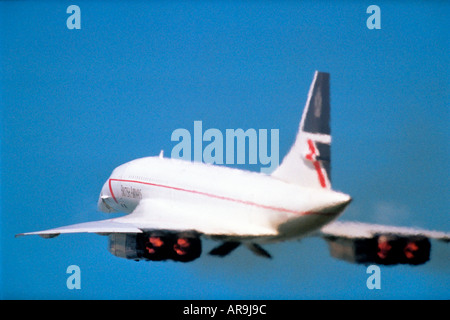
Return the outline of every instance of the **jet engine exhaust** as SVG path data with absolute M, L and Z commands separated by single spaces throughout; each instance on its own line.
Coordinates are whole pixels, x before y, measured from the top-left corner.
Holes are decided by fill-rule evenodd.
M 114 256 L 137 261 L 143 260 L 148 261 L 163 261 L 170 260 L 182 262 L 190 262 L 200 257 L 202 249 L 200 237 L 193 233 L 176 233 L 156 231 L 154 232 L 135 234 L 113 234 L 109 235 L 109 250 Z

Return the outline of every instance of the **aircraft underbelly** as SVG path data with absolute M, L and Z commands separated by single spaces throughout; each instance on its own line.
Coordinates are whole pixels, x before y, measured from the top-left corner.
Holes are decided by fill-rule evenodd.
M 331 221 L 337 216 L 312 214 L 311 215 L 307 215 L 290 219 L 285 222 L 280 224 L 278 228 L 279 234 L 274 240 L 277 241 L 282 241 L 294 238 L 301 238 L 310 234 L 318 230 Z

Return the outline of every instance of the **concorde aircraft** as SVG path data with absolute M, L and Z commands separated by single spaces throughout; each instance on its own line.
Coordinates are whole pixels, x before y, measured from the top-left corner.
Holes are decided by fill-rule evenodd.
M 200 258 L 202 249 L 201 238 L 213 239 L 221 243 L 208 253 L 222 258 L 242 244 L 259 256 L 270 258 L 270 254 L 261 246 L 268 243 L 297 239 L 307 236 L 319 235 L 327 241 L 333 257 L 355 263 L 404 264 L 422 264 L 429 260 L 431 244 L 430 239 L 449 241 L 450 233 L 398 227 L 335 221 L 352 201 L 350 195 L 332 190 L 330 170 L 331 166 L 330 95 L 329 74 L 316 71 L 314 76 L 294 143 L 278 168 L 270 174 L 253 172 L 215 165 L 156 156 L 137 159 L 121 165 L 114 170 L 103 186 L 98 201 L 98 209 L 104 212 L 121 212 L 127 215 L 111 219 L 76 224 L 42 231 L 23 233 L 17 235 L 39 235 L 48 239 L 64 233 L 93 233 L 109 236 L 109 251 L 116 256 L 129 259 L 158 261 L 169 260 L 188 262 Z

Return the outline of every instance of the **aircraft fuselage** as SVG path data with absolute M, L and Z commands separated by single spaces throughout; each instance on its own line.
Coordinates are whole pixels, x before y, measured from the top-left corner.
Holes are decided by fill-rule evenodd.
M 143 199 L 158 199 L 181 203 L 185 206 L 201 204 L 206 207 L 227 209 L 225 210 L 212 210 L 208 213 L 212 219 L 239 221 L 246 225 L 250 223 L 274 231 L 272 240 L 299 237 L 314 231 L 337 217 L 345 208 L 351 200 L 348 195 L 327 189 L 308 188 L 286 182 L 262 173 L 252 172 L 208 164 L 158 157 L 148 157 L 131 161 L 116 168 L 103 186 L 98 203 L 99 209 L 104 212 L 118 212 L 131 213 Z M 148 215 L 155 214 L 149 211 Z

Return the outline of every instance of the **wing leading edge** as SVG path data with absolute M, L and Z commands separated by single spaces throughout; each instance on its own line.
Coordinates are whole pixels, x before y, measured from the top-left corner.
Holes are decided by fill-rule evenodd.
M 249 223 L 243 223 L 234 219 L 214 219 L 209 213 L 213 210 L 217 212 L 220 208 L 209 207 L 204 205 L 182 204 L 175 201 L 169 203 L 159 200 L 143 200 L 131 214 L 121 217 L 104 220 L 88 222 L 60 227 L 52 229 L 17 234 L 16 237 L 28 235 L 39 235 L 44 238 L 50 238 L 58 236 L 59 234 L 78 233 L 94 233 L 104 235 L 116 233 L 141 233 L 149 231 L 160 230 L 176 232 L 180 232 L 191 231 L 208 236 L 217 236 L 235 238 L 247 238 L 267 236 L 273 236 L 277 234 L 276 230 L 268 227 L 266 228 Z
M 16 237 L 30 235 L 38 235 L 44 238 L 52 238 L 57 236 L 61 234 L 78 233 L 93 233 L 100 234 L 123 233 L 142 233 L 143 231 L 135 225 L 121 222 L 117 222 L 116 219 L 109 219 L 107 220 L 95 221 L 76 224 L 55 228 L 41 231 L 22 233 L 16 235 Z
M 76 233 L 93 233 L 101 235 L 107 235 L 109 239 L 108 249 L 114 256 L 134 260 L 147 260 L 156 261 L 171 260 L 185 262 L 189 262 L 200 257 L 202 251 L 200 237 L 202 235 L 216 240 L 229 241 L 235 241 L 235 247 L 220 251 L 217 255 L 224 256 L 240 245 L 240 241 L 246 241 L 246 245 L 251 251 L 260 256 L 270 258 L 270 254 L 257 244 L 247 242 L 263 237 L 276 235 L 276 230 L 268 227 L 262 227 L 245 221 L 233 219 L 217 219 L 211 218 L 210 210 L 221 211 L 221 216 L 230 217 L 230 212 L 226 213 L 224 209 L 207 206 L 164 201 L 154 200 L 142 200 L 131 214 L 121 217 L 112 219 L 82 223 L 47 230 L 17 234 L 15 237 L 29 235 L 38 235 L 44 238 L 52 238 L 61 234 Z M 242 212 L 233 212 L 232 214 L 244 216 Z

